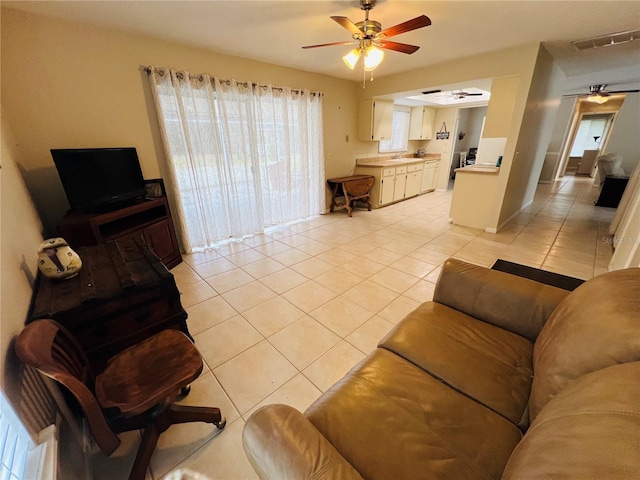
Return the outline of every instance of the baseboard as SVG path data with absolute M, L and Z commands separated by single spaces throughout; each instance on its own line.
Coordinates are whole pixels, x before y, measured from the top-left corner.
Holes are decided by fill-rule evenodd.
M 496 233 L 500 230 L 508 223 L 525 209 L 533 203 L 533 199 L 527 203 L 527 204 L 523 206 L 517 211 L 513 214 L 507 219 L 503 222 L 493 231 L 488 230 L 489 227 L 485 228 L 485 231 L 487 231 L 491 233 Z

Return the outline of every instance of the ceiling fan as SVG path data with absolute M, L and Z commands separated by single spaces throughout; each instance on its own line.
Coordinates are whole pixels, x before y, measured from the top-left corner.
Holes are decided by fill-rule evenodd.
M 589 86 L 589 93 L 578 93 L 563 95 L 565 97 L 586 97 L 586 100 L 591 102 L 600 103 L 600 104 L 605 103 L 608 99 L 608 97 L 614 94 L 631 93 L 635 93 L 640 92 L 640 90 L 636 89 L 632 90 L 623 90 L 611 91 L 605 90 L 608 84 L 597 84 Z
M 423 95 L 442 93 L 439 97 L 450 97 L 456 100 L 463 99 L 470 96 L 482 96 L 484 93 L 474 92 L 467 92 L 463 90 L 453 90 L 449 92 L 443 92 L 438 89 L 434 90 L 422 91 Z
M 453 90 L 451 93 L 452 97 L 457 100 L 459 99 L 463 99 L 470 96 L 481 96 L 484 94 L 482 93 L 476 93 L 466 92 L 462 90 Z
M 350 69 L 354 68 L 360 56 L 364 54 L 364 71 L 372 71 L 380 64 L 384 56 L 382 49 L 392 50 L 407 54 L 411 54 L 418 50 L 419 46 L 390 41 L 387 38 L 421 28 L 431 25 L 431 21 L 427 16 L 422 15 L 389 28 L 383 30 L 381 23 L 369 19 L 369 12 L 376 4 L 376 0 L 360 0 L 361 9 L 365 11 L 365 20 L 354 24 L 348 17 L 338 16 L 329 17 L 351 33 L 353 41 L 346 41 L 304 46 L 301 48 L 306 49 L 330 46 L 358 44 L 356 48 L 342 58 Z

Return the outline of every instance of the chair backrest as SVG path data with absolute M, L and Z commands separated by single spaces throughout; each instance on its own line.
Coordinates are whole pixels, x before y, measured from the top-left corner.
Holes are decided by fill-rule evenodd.
M 23 362 L 63 385 L 73 394 L 82 409 L 97 443 L 101 449 L 106 455 L 110 455 L 118 446 L 120 442 L 117 436 L 110 428 L 93 391 L 95 378 L 83 349 L 73 335 L 61 325 L 52 320 L 43 319 L 34 321 L 26 326 L 17 338 L 15 348 L 18 357 Z

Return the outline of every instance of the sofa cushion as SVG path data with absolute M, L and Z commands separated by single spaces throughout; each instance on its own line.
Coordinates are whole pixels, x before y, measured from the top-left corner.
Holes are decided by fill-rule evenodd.
M 582 375 L 616 364 L 640 360 L 640 268 L 635 268 L 610 272 L 591 279 L 572 292 L 554 311 L 540 333 L 534 347 L 534 376 L 529 407 L 531 422 L 548 401 L 562 390 L 568 383 Z
M 380 342 L 380 346 L 403 357 L 452 387 L 486 406 L 518 425 L 526 424 L 528 417 L 526 409 L 531 388 L 533 343 L 525 338 L 490 324 L 483 322 L 451 308 L 434 302 L 426 302 L 409 314 Z
M 452 389 L 413 364 L 387 350 L 378 348 L 308 408 L 304 414 L 354 468 L 366 479 L 435 478 L 499 478 L 512 451 L 521 438 L 521 432 L 515 425 L 485 407 Z
M 559 303 L 568 295 L 568 291 L 529 279 L 471 264 L 451 257 L 444 264 L 434 292 L 433 301 L 446 305 L 481 320 L 513 332 L 534 341 L 543 326 Z
M 569 384 L 565 389 L 545 405 L 512 455 L 504 472 L 504 479 L 557 479 L 561 478 L 588 480 L 638 478 L 640 470 L 640 382 L 640 361 L 613 366 L 585 375 Z

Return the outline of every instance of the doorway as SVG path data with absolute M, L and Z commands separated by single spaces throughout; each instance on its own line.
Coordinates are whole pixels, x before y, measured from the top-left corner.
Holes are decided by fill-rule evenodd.
M 601 145 L 604 146 L 606 139 L 613 117 L 612 113 L 604 114 L 584 114 L 580 120 L 575 136 L 570 148 L 569 158 L 565 170 L 564 175 L 571 174 L 582 174 L 592 176 L 598 152 L 602 150 Z
M 453 134 L 454 140 L 452 147 L 452 151 L 449 178 L 448 190 L 452 189 L 455 179 L 455 169 L 467 164 L 470 164 L 474 159 L 469 158 L 469 152 L 473 154 L 478 147 L 487 111 L 487 106 L 479 107 L 462 107 L 457 109 L 457 116 L 456 129 Z
M 605 150 L 609 134 L 615 118 L 615 113 L 586 113 L 579 113 L 571 135 L 568 137 L 570 141 L 565 145 L 564 152 L 557 178 L 567 175 L 587 175 L 593 177 L 595 172 L 597 157 Z

